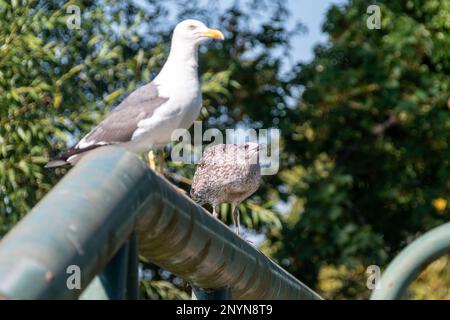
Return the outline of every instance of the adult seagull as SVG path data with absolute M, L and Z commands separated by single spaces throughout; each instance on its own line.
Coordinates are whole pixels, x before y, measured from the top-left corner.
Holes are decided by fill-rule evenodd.
M 223 40 L 224 36 L 219 30 L 211 29 L 201 22 L 189 19 L 181 22 L 174 28 L 170 52 L 166 62 L 160 72 L 153 81 L 139 88 L 133 92 L 110 113 L 102 122 L 79 141 L 75 146 L 49 161 L 45 167 L 56 167 L 70 163 L 74 164 L 87 152 L 104 145 L 120 144 L 135 152 L 142 152 L 150 150 L 154 146 L 161 146 L 170 142 L 173 130 L 180 128 L 188 129 L 198 116 L 201 108 L 201 94 L 198 73 L 198 46 L 208 38 Z

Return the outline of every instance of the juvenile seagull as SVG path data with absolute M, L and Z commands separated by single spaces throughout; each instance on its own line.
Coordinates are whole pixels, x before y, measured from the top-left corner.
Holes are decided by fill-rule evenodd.
M 200 204 L 210 204 L 213 208 L 213 215 L 217 217 L 216 206 L 222 203 L 230 203 L 234 206 L 233 213 L 236 234 L 240 235 L 239 226 L 239 214 L 238 207 L 241 202 L 253 194 L 260 187 L 260 166 L 258 160 L 258 153 L 259 149 L 258 144 L 254 143 L 241 144 L 243 145 L 229 144 L 220 144 L 209 148 L 205 151 L 194 175 L 192 184 L 191 195 L 192 199 Z
M 201 94 L 198 73 L 198 46 L 208 38 L 223 40 L 225 36 L 218 30 L 210 29 L 201 22 L 196 20 L 186 20 L 179 23 L 173 31 L 170 53 L 162 69 L 153 81 L 139 88 L 133 92 L 108 115 L 101 123 L 85 136 L 73 147 L 50 161 L 45 167 L 57 167 L 68 163 L 75 164 L 86 152 L 102 146 L 114 144 L 121 144 L 135 152 L 143 152 L 170 142 L 173 130 L 180 128 L 188 129 L 198 116 L 201 108 Z

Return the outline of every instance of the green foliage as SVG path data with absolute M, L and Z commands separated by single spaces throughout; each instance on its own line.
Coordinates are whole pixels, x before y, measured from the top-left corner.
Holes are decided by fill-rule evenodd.
M 122 93 L 130 92 L 142 81 L 149 81 L 154 68 L 162 63 L 161 48 L 148 41 L 137 29 L 142 17 L 131 4 L 122 4 L 120 9 L 127 10 L 129 19 L 120 22 L 124 28 L 119 30 L 114 27 L 114 17 L 105 15 L 102 7 L 112 4 L 108 1 L 95 4 L 79 1 L 55 1 L 50 4 L 37 1 L 1 2 L 0 19 L 0 53 L 2 57 L 0 63 L 0 236 L 4 233 L 26 213 L 51 187 L 66 170 L 49 171 L 43 168 L 50 155 L 67 147 L 93 126 Z M 71 4 L 77 4 L 82 9 L 81 29 L 68 29 L 66 8 Z M 159 18 L 147 17 L 156 23 Z
M 142 299 L 159 300 L 189 300 L 189 295 L 185 292 L 179 289 L 170 282 L 162 280 L 147 281 L 141 280 L 141 289 L 140 296 Z
M 449 287 L 450 279 L 450 258 L 448 254 L 435 261 L 428 266 L 412 284 L 408 290 L 407 294 L 407 298 L 419 300 L 450 300 L 450 291 Z
M 279 174 L 294 204 L 284 222 L 283 233 L 269 244 L 278 248 L 276 255 L 295 275 L 309 283 L 318 283 L 317 288 L 328 298 L 345 298 L 368 297 L 368 290 L 327 290 L 324 273 L 330 275 L 330 264 L 334 273 L 347 282 L 358 277 L 363 285 L 365 267 L 374 264 L 384 267 L 410 241 L 422 233 L 448 220 L 450 157 L 449 139 L 450 117 L 450 49 L 450 3 L 445 0 L 419 1 L 377 1 L 382 10 L 382 30 L 371 30 L 366 27 L 367 1 L 354 0 L 341 7 L 334 7 L 329 11 L 324 29 L 330 36 L 329 42 L 316 48 L 314 61 L 299 65 L 291 83 L 293 87 L 300 86 L 302 94 L 295 116 L 283 121 L 282 125 L 293 128 L 286 136 L 284 152 L 295 155 L 295 162 Z

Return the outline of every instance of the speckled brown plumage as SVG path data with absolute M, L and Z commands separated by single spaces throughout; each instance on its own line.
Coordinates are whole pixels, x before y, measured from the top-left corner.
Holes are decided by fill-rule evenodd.
M 241 144 L 243 145 L 229 144 L 220 144 L 209 148 L 205 151 L 194 175 L 191 192 L 191 196 L 193 200 L 201 204 L 210 204 L 213 208 L 213 213 L 216 217 L 216 206 L 222 203 L 231 203 L 234 207 L 234 216 L 237 234 L 239 234 L 239 226 L 238 207 L 241 202 L 253 194 L 259 187 L 261 178 L 260 175 L 260 166 L 258 162 L 258 145 L 254 143 Z

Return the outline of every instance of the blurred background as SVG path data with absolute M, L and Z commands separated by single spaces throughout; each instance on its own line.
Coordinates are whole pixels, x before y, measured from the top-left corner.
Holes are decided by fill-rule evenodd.
M 357 0 L 222 1 L 194 0 L 153 1 L 149 0 L 97 1 L 0 1 L 0 237 L 9 231 L 52 187 L 68 169 L 47 170 L 42 167 L 49 157 L 73 144 L 136 87 L 150 81 L 159 70 L 168 52 L 171 30 L 176 23 L 185 18 L 196 18 L 224 32 L 226 41 L 201 46 L 200 63 L 203 95 L 202 128 L 214 127 L 222 129 L 243 126 L 254 128 L 279 128 L 281 132 L 281 160 L 278 175 L 264 177 L 261 189 L 239 208 L 246 233 L 262 251 L 327 299 L 367 299 L 371 292 L 366 286 L 368 265 L 378 265 L 383 270 L 401 249 L 424 232 L 449 220 L 450 178 L 450 2 L 446 0 L 371 1 Z M 143 260 L 140 268 L 142 296 L 151 299 L 189 299 L 190 288 L 183 280 Z M 450 258 L 446 256 L 429 265 L 408 291 L 407 299 L 450 299 Z M 368 29 L 366 8 L 373 3 L 381 8 L 381 29 Z M 78 5 L 81 11 L 80 29 L 67 28 L 69 5 Z M 169 161 L 167 165 L 171 172 L 191 178 L 196 166 L 177 166 Z M 223 205 L 219 216 L 226 224 L 231 222 L 230 207 Z M 189 190 L 189 186 L 174 180 L 182 188 Z

